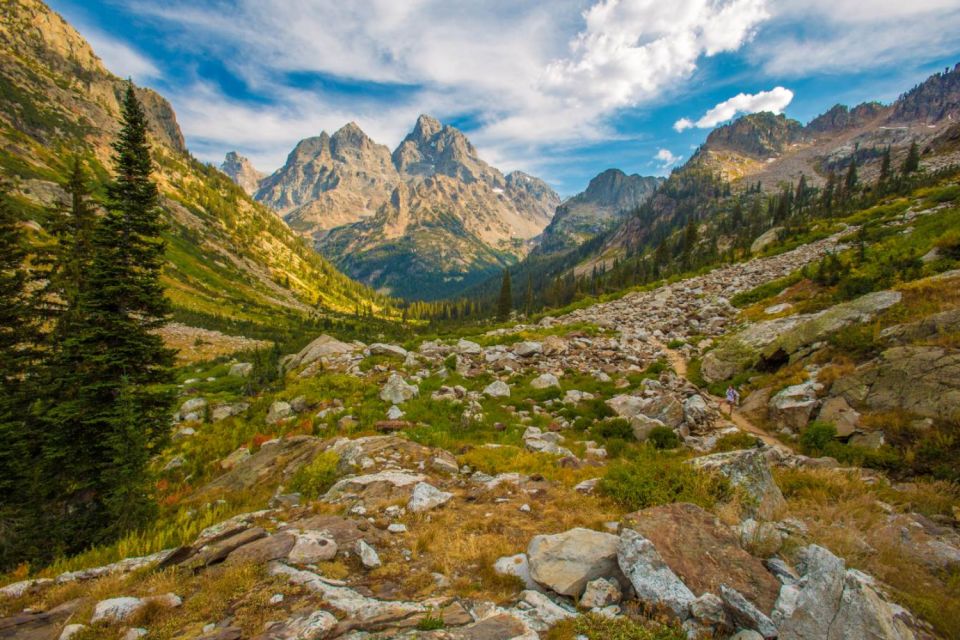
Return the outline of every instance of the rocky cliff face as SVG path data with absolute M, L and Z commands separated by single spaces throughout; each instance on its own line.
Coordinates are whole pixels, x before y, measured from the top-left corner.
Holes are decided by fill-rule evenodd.
M 119 99 L 125 89 L 125 82 L 108 71 L 89 45 L 72 26 L 38 0 L 19 0 L 0 4 L 0 99 L 3 105 L 0 117 L 6 124 L 43 143 L 50 143 L 66 137 L 79 136 L 92 143 L 99 159 L 109 160 L 109 143 L 118 129 Z M 166 100 L 149 89 L 137 88 L 137 94 L 148 116 L 150 129 L 156 141 L 177 152 L 185 152 L 184 140 L 172 108 Z
M 899 122 L 908 121 L 920 121 L 928 123 L 938 123 L 949 118 L 956 119 L 960 114 L 960 62 L 952 70 L 948 69 L 929 78 L 924 82 L 902 95 L 895 104 L 892 120 Z
M 889 115 L 890 108 L 878 102 L 866 102 L 851 108 L 841 104 L 836 105 L 826 112 L 815 118 L 805 127 L 807 131 L 813 133 L 824 133 L 829 134 L 866 126 L 870 124 L 879 117 Z
M 542 235 L 537 251 L 541 254 L 563 251 L 574 247 L 602 233 L 621 220 L 623 215 L 646 201 L 661 182 L 662 178 L 628 175 L 618 169 L 608 169 L 592 179 L 585 191 L 567 200 L 558 207 L 555 216 Z
M 364 134 L 353 122 L 329 137 L 326 133 L 300 141 L 282 168 L 261 182 L 256 198 L 278 210 L 293 228 L 314 240 L 318 249 L 355 277 L 382 289 L 405 296 L 430 297 L 456 293 L 459 287 L 517 260 L 527 252 L 527 241 L 542 232 L 560 199 L 543 181 L 518 171 L 506 176 L 482 160 L 462 131 L 423 114 L 393 153 Z
M 220 165 L 220 170 L 243 189 L 248 195 L 252 195 L 259 189 L 259 185 L 265 176 L 265 174 L 257 170 L 248 158 L 240 155 L 236 151 L 231 151 L 226 154 L 224 162 Z

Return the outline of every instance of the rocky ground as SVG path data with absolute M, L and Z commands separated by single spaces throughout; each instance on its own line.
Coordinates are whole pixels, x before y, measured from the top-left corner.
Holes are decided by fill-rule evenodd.
M 716 398 L 681 375 L 686 362 L 703 359 L 705 376 L 725 366 L 741 366 L 740 357 L 721 360 L 723 341 L 751 329 L 730 299 L 842 248 L 836 236 L 775 256 L 732 266 L 648 292 L 468 339 L 423 341 L 411 350 L 400 345 L 347 343 L 325 335 L 282 361 L 287 383 L 280 392 L 251 400 L 227 394 L 222 380 L 242 380 L 251 370 L 244 362 L 221 366 L 221 375 L 184 380 L 174 448 L 158 463 L 164 482 L 179 491 L 181 535 L 129 545 L 153 553 L 91 568 L 91 564 L 10 582 L 0 592 L 0 639 L 173 638 L 231 639 L 400 638 L 475 640 L 610 637 L 629 624 L 629 638 L 909 638 L 946 637 L 950 625 L 930 626 L 927 610 L 896 581 L 895 570 L 910 570 L 928 591 L 960 566 L 960 543 L 955 520 L 915 512 L 930 485 L 894 488 L 879 474 L 804 455 L 770 437 L 767 445 L 742 433 L 750 417 L 722 415 Z M 899 301 L 894 293 L 883 293 L 833 311 L 816 326 L 837 327 L 873 316 Z M 799 331 L 804 318 L 760 332 L 803 349 L 820 333 Z M 829 408 L 812 387 L 813 397 L 772 402 L 784 427 L 812 400 L 821 413 Z M 888 385 L 883 368 L 849 389 Z M 808 500 L 822 488 L 845 515 Z M 833 532 L 823 516 L 832 512 L 843 527 Z M 202 530 L 190 528 L 189 521 L 213 523 Z M 929 323 L 897 331 L 929 331 Z M 883 571 L 882 578 L 864 571 L 867 565 Z

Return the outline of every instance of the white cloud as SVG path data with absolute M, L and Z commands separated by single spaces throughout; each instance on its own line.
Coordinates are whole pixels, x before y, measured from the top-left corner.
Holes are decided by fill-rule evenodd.
M 764 91 L 754 94 L 748 94 L 742 93 L 718 104 L 706 112 L 701 118 L 694 122 L 687 118 L 681 118 L 672 127 L 679 133 L 692 127 L 703 128 L 712 128 L 723 122 L 729 121 L 739 114 L 745 114 L 769 111 L 776 114 L 781 113 L 792 101 L 794 94 L 791 90 L 779 86 L 769 91 Z
M 158 68 L 151 60 L 128 44 L 105 34 L 95 29 L 87 28 L 81 28 L 83 34 L 107 68 L 115 74 L 124 78 L 129 77 L 137 81 L 142 82 L 159 78 L 162 74 Z
M 161 3 L 133 0 L 132 7 L 146 18 L 172 25 L 184 44 L 221 60 L 256 93 L 293 99 L 293 103 L 254 107 L 236 104 L 214 116 L 206 114 L 201 101 L 212 98 L 205 83 L 173 89 L 173 99 L 187 137 L 213 149 L 219 135 L 237 135 L 221 141 L 226 149 L 236 145 L 266 168 L 274 164 L 290 128 L 308 136 L 336 118 L 357 119 L 376 140 L 395 145 L 420 111 L 442 118 L 470 114 L 478 121 L 470 136 L 483 153 L 504 162 L 532 157 L 546 144 L 570 144 L 614 138 L 608 118 L 621 108 L 649 103 L 674 90 L 696 70 L 701 57 L 740 48 L 766 16 L 765 0 L 678 0 L 668 4 L 654 0 L 599 0 L 583 12 L 583 0 L 521 3 L 509 0 L 475 3 L 440 0 L 354 0 L 237 0 L 229 9 L 182 0 Z M 358 93 L 345 105 L 328 94 L 291 88 L 288 75 L 305 71 L 354 81 L 399 84 L 410 89 L 395 101 Z M 265 131 L 284 130 L 272 146 Z M 249 138 L 263 149 L 243 147 Z M 389 134 L 378 138 L 376 127 Z
M 820 72 L 854 72 L 891 66 L 899 68 L 956 53 L 960 46 L 960 5 L 954 0 L 871 0 L 868 4 L 861 0 L 779 0 L 772 8 L 771 21 L 750 52 L 750 58 L 770 75 L 798 77 Z
M 659 164 L 662 169 L 669 168 L 677 164 L 682 160 L 682 156 L 676 156 L 669 150 L 664 148 L 660 148 L 654 158 Z

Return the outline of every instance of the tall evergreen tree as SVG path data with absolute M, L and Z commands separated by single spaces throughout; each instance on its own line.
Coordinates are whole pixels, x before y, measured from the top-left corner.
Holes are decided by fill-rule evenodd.
M 919 147 L 916 141 L 912 141 L 910 148 L 902 166 L 902 174 L 906 176 L 911 174 L 919 170 L 920 162 L 920 158 Z
M 892 176 L 891 159 L 891 151 L 889 146 L 887 146 L 882 155 L 880 172 L 878 179 L 878 187 L 882 188 L 887 184 Z
M 31 531 L 32 514 L 37 513 L 33 478 L 35 473 L 36 433 L 29 408 L 31 396 L 31 372 L 36 355 L 35 347 L 39 338 L 39 329 L 28 291 L 28 274 L 25 267 L 26 252 L 20 224 L 21 216 L 7 196 L 0 191 L 0 443 L 0 520 L 0 570 L 6 569 L 22 559 L 33 555 L 43 531 Z
M 498 318 L 503 319 L 508 319 L 513 307 L 513 300 L 511 278 L 509 270 L 505 270 L 501 285 L 501 288 L 498 301 L 497 314 Z
M 90 240 L 92 248 L 86 287 L 78 293 L 74 322 L 69 335 L 65 336 L 58 358 L 60 391 L 50 395 L 57 400 L 45 414 L 49 422 L 45 456 L 50 469 L 55 471 L 62 491 L 63 539 L 69 542 L 68 551 L 117 536 L 148 521 L 153 512 L 147 465 L 151 456 L 159 451 L 167 439 L 172 391 L 163 384 L 169 382 L 172 355 L 155 331 L 166 322 L 168 307 L 160 281 L 165 247 L 160 235 L 163 228 L 157 187 L 152 180 L 146 116 L 130 85 L 122 103 L 122 128 L 114 149 L 115 180 L 107 186 L 107 214 L 101 218 Z
M 858 185 L 858 171 L 856 157 L 854 154 L 851 159 L 844 181 L 844 191 L 846 198 L 851 198 Z

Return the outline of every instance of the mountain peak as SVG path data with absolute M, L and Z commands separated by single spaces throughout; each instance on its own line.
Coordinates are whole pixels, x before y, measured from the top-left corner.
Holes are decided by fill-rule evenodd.
M 256 192 L 265 175 L 256 169 L 250 160 L 235 151 L 231 151 L 226 154 L 224 162 L 221 164 L 220 169 L 225 174 L 246 192 L 250 195 Z
M 791 144 L 804 138 L 804 128 L 802 124 L 781 114 L 774 114 L 770 112 L 761 112 L 743 116 L 732 122 L 714 129 L 707 138 L 704 146 L 711 149 L 719 148 L 742 152 L 752 156 L 763 158 L 775 156 L 783 151 Z
M 345 143 L 357 145 L 370 140 L 369 136 L 365 133 L 355 121 L 350 121 L 339 129 L 331 136 L 331 140 L 341 143 Z
M 440 132 L 443 128 L 442 122 L 431 116 L 426 114 L 421 114 L 417 120 L 411 135 L 421 139 L 428 139 Z

